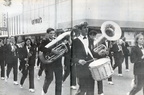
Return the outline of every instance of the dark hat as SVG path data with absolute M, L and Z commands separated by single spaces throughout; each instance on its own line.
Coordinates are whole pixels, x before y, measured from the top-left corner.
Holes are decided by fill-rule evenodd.
M 18 36 L 17 40 L 17 44 L 18 43 L 24 42 L 24 38 L 22 36 Z
M 95 30 L 91 30 L 87 33 L 90 35 L 95 35 L 99 32 Z
M 77 28 L 82 29 L 82 27 L 87 27 L 88 25 L 88 23 L 86 22 L 81 22 L 80 24 L 75 27 L 79 27 Z
M 46 31 L 46 33 L 48 33 L 52 31 L 54 31 L 54 29 L 52 28 L 48 28 Z
M 80 25 L 82 26 L 86 26 L 87 28 L 88 24 L 87 22 L 81 22 Z

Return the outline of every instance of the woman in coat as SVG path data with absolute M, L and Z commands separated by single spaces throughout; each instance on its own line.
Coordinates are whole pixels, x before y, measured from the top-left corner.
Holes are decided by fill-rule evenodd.
M 132 47 L 130 58 L 131 62 L 134 63 L 133 74 L 134 72 L 134 85 L 132 89 L 128 95 L 134 95 L 138 92 L 143 88 L 143 94 L 144 92 L 144 47 L 143 49 L 144 43 L 144 36 L 140 33 L 136 35 L 135 38 L 135 45 L 136 46 Z

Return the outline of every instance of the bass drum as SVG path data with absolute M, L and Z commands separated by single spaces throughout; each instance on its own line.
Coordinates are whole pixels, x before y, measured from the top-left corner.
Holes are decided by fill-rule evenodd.
M 92 62 L 89 64 L 89 68 L 91 72 L 93 79 L 97 81 L 103 80 L 109 78 L 111 75 L 112 77 L 112 75 L 114 72 L 112 68 L 111 63 L 109 58 L 102 58 L 97 60 L 96 60 Z

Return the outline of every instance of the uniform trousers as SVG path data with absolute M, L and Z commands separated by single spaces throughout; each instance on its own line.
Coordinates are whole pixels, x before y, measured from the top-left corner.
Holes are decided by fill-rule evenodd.
M 134 95 L 143 88 L 143 95 L 144 95 L 144 74 L 138 74 L 140 75 L 135 75 L 135 76 L 134 80 L 135 84 L 131 91 L 130 90 L 130 94 L 128 95 Z
M 76 94 L 77 95 L 85 95 L 86 92 L 86 95 L 94 95 L 94 79 L 93 81 L 92 77 L 88 77 L 86 78 L 78 78 L 79 89 L 78 90 Z
M 41 76 L 43 71 L 44 71 L 44 69 L 45 65 L 41 62 L 40 63 L 40 67 L 38 72 L 38 76 Z
M 64 69 L 63 82 L 64 82 L 70 73 L 70 65 L 71 67 L 70 58 L 68 57 L 64 57 Z
M 5 77 L 5 65 L 4 60 L 0 60 L 1 72 L 1 77 Z
M 89 64 L 84 64 L 86 65 L 76 65 L 76 69 L 78 81 L 79 88 L 76 94 L 77 95 L 94 95 L 94 83 L 95 85 L 94 81 L 95 82 L 91 75 L 91 73 L 88 67 Z
M 23 85 L 26 78 L 27 78 L 28 72 L 29 74 L 29 89 L 34 89 L 34 66 L 29 66 L 29 68 L 28 66 L 26 70 L 26 67 L 23 67 L 22 72 L 22 76 L 20 82 L 21 85 Z
M 41 62 L 38 56 L 37 62 L 37 66 L 38 66 L 42 63 Z
M 103 81 L 101 80 L 102 81 L 97 81 L 98 90 L 98 94 L 102 94 L 103 92 Z
M 45 74 L 46 74 L 44 82 L 43 89 L 44 93 L 47 93 L 47 91 L 53 79 L 53 72 L 55 76 L 55 95 L 61 95 L 62 87 L 62 76 L 63 78 L 62 74 L 63 68 L 62 70 L 61 58 L 60 58 L 55 61 L 49 64 L 48 63 L 45 69 Z
M 115 55 L 114 58 L 115 63 L 113 67 L 113 70 L 118 67 L 118 74 L 122 74 L 122 65 L 124 58 L 124 57 L 115 58 Z
M 70 73 L 70 81 L 71 79 L 70 84 L 72 86 L 76 86 L 76 68 L 75 63 L 71 63 L 71 65 L 66 65 L 64 70 L 63 81 L 64 82 Z
M 14 81 L 17 81 L 17 77 L 18 67 L 18 59 L 16 58 L 12 58 L 14 59 L 8 62 L 7 63 L 7 74 L 6 74 L 9 79 L 9 75 L 12 68 L 13 68 Z
M 111 66 L 113 66 L 113 56 L 109 56 L 111 62 Z M 108 81 L 112 81 L 112 76 L 108 78 Z
M 125 60 L 126 69 L 129 69 L 128 59 L 128 55 L 126 55 L 124 56 Z
M 118 74 L 122 74 L 122 64 L 117 65 L 119 64 L 115 64 L 113 68 L 113 71 L 117 66 L 118 68 Z
M 72 63 L 70 70 L 71 71 L 70 74 L 70 78 L 71 82 L 70 85 L 72 86 L 76 86 L 76 67 L 75 63 Z

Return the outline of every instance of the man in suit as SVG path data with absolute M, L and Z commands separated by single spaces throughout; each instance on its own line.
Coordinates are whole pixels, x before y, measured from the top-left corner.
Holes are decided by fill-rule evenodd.
M 94 95 L 94 79 L 92 78 L 88 65 L 89 67 L 89 62 L 87 62 L 87 61 L 92 59 L 92 55 L 88 47 L 89 47 L 89 43 L 87 33 L 88 33 L 87 28 L 87 23 L 85 22 L 81 24 L 77 27 L 80 29 L 80 36 L 77 38 L 73 40 L 72 45 L 72 59 L 76 64 L 76 71 L 78 80 L 79 88 L 76 94 L 77 95 L 85 95 L 86 92 L 86 95 Z

